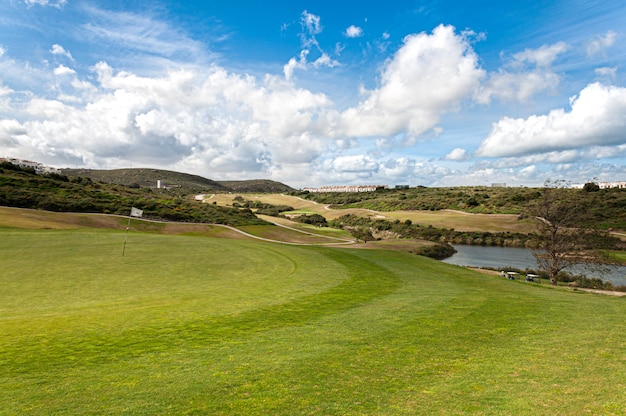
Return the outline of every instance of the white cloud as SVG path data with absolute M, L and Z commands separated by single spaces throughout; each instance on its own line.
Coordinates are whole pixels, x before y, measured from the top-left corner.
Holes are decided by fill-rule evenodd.
M 612 31 L 608 31 L 605 35 L 599 36 L 588 42 L 586 49 L 587 55 L 588 57 L 592 57 L 598 55 L 605 54 L 608 49 L 614 45 L 617 38 L 617 33 Z
M 567 51 L 570 48 L 563 42 L 558 42 L 551 45 L 544 45 L 537 49 L 526 49 L 522 52 L 513 55 L 513 62 L 510 64 L 514 67 L 519 67 L 526 63 L 530 63 L 539 67 L 549 67 L 558 57 L 560 55 Z
M 335 171 L 346 172 L 370 172 L 374 171 L 378 169 L 378 163 L 372 158 L 368 156 L 364 155 L 358 155 L 354 156 L 342 156 L 335 158 L 332 162 L 332 167 Z
M 317 68 L 324 67 L 332 68 L 340 65 L 340 64 L 337 60 L 331 59 L 329 55 L 325 53 L 322 53 L 322 55 L 312 63 L 313 67 Z
M 13 136 L 17 136 L 22 135 L 27 133 L 27 131 L 17 120 L 11 119 L 0 120 L 0 138 L 7 138 Z
M 430 34 L 424 33 L 408 36 L 404 40 L 404 44 L 398 51 L 384 66 L 381 76 L 381 86 L 377 89 L 367 92 L 367 98 L 356 107 L 348 109 L 341 114 L 342 130 L 346 136 L 391 136 L 404 131 L 415 137 L 436 127 L 442 114 L 459 107 L 460 103 L 474 92 L 485 72 L 478 67 L 478 57 L 464 38 L 455 34 L 454 27 L 440 25 Z
M 54 69 L 53 73 L 58 76 L 69 75 L 74 75 L 77 73 L 72 69 L 63 65 L 59 65 L 58 67 Z
M 301 24 L 306 30 L 307 34 L 314 35 L 322 33 L 323 28 L 321 25 L 321 17 L 308 12 L 306 10 L 301 13 Z
M 480 156 L 494 157 L 524 155 L 566 150 L 581 147 L 624 144 L 626 140 L 624 133 L 626 126 L 626 88 L 607 86 L 597 83 L 593 83 L 584 88 L 577 97 L 571 98 L 571 111 L 567 112 L 563 109 L 552 110 L 546 115 L 534 115 L 525 119 L 516 119 L 505 117 L 494 124 L 489 135 L 481 144 L 476 154 Z
M 553 72 L 540 70 L 522 73 L 498 72 L 490 75 L 489 79 L 479 90 L 475 98 L 478 103 L 483 104 L 488 104 L 494 98 L 504 101 L 513 101 L 526 102 L 531 98 L 542 92 L 555 90 L 560 81 L 559 76 Z
M 2 96 L 10 94 L 10 93 L 14 91 L 8 87 L 7 87 L 0 83 L 0 96 Z
M 301 50 L 299 59 L 291 58 L 283 67 L 283 73 L 286 80 L 291 80 L 296 69 L 305 70 L 311 66 L 317 69 L 321 67 L 326 67 L 331 68 L 341 65 L 338 61 L 331 59 L 329 55 L 322 53 L 314 62 L 310 62 L 306 59 L 310 52 L 309 50 Z
M 350 25 L 345 31 L 345 36 L 350 38 L 354 38 L 361 37 L 363 34 L 363 29 L 354 25 Z
M 65 56 L 71 60 L 74 61 L 70 52 L 65 50 L 61 45 L 55 44 L 51 47 L 50 53 L 54 55 L 61 55 Z
M 429 184 L 452 173 L 450 169 L 425 161 L 421 161 L 406 157 L 392 158 L 385 160 L 380 160 L 368 155 L 355 155 L 351 156 L 341 156 L 325 160 L 312 168 L 312 175 L 308 176 L 304 183 L 345 184 L 349 183 L 360 184 L 409 184 L 414 185 Z
M 552 63 L 562 54 L 568 50 L 568 46 L 562 42 L 551 45 L 545 45 L 537 49 L 527 49 L 522 52 L 513 55 L 513 59 L 503 68 L 489 75 L 489 79 L 479 88 L 474 99 L 480 104 L 489 104 L 493 98 L 504 101 L 516 101 L 525 102 L 536 95 L 548 91 L 555 91 L 561 79 L 551 68 Z
M 67 0 L 58 0 L 54 1 L 48 0 L 24 0 L 25 3 L 30 7 L 36 4 L 42 6 L 48 6 L 61 9 L 59 8 L 63 7 L 67 2 Z
M 286 80 L 291 80 L 293 76 L 295 69 L 306 69 L 307 65 L 307 60 L 306 58 L 309 53 L 309 50 L 302 50 L 300 53 L 299 59 L 292 57 L 288 62 L 288 63 L 283 66 L 283 70 L 284 76 Z
M 463 161 L 468 159 L 469 157 L 465 149 L 459 148 L 455 148 L 448 154 L 444 157 L 444 160 L 459 161 Z
M 28 121 L 11 123 L 11 130 L 3 129 L 0 141 L 9 143 L 18 154 L 44 161 L 55 159 L 70 160 L 81 154 L 81 162 L 96 167 L 112 167 L 128 158 L 140 163 L 183 167 L 190 163 L 198 167 L 198 173 L 212 176 L 216 172 L 236 172 L 243 176 L 256 172 L 282 171 L 303 164 L 310 164 L 328 148 L 324 133 L 328 127 L 327 113 L 333 106 L 325 95 L 298 88 L 275 77 L 267 76 L 262 82 L 251 76 L 233 74 L 216 66 L 202 72 L 191 70 L 172 71 L 163 77 L 144 77 L 128 72 L 116 72 L 107 64 L 102 62 L 94 67 L 98 83 L 96 87 L 80 84 L 89 100 L 79 100 L 80 90 L 60 91 L 57 101 L 33 96 L 27 103 Z M 60 75 L 73 74 L 71 69 L 60 66 L 54 71 Z
M 301 22 L 302 30 L 300 34 L 302 47 L 298 58 L 292 57 L 283 67 L 283 73 L 286 80 L 291 80 L 296 69 L 305 70 L 311 66 L 317 69 L 323 67 L 332 68 L 341 65 L 338 61 L 330 57 L 320 46 L 315 36 L 322 32 L 321 20 L 320 17 L 304 11 L 301 16 Z M 311 62 L 307 59 L 311 52 L 311 47 L 314 47 L 314 52 L 319 53 L 319 56 Z M 337 43 L 335 48 L 337 55 L 342 51 Z
M 615 67 L 600 67 L 602 68 L 597 68 L 594 70 L 595 74 L 601 77 L 615 78 L 615 77 L 617 73 L 617 68 Z

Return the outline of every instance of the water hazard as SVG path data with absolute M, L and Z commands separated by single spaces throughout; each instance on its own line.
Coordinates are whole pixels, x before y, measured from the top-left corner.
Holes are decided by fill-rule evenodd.
M 452 256 L 443 260 L 443 262 L 463 266 L 490 268 L 504 270 L 510 268 L 514 268 L 522 270 L 529 269 L 537 269 L 537 264 L 530 250 L 523 248 L 456 245 L 453 247 L 458 251 Z M 609 281 L 614 285 L 619 286 L 626 285 L 626 266 L 620 266 L 615 268 L 605 275 L 594 275 L 594 272 L 589 270 L 576 270 L 568 272 L 575 274 L 583 274 L 590 278 L 595 277 Z

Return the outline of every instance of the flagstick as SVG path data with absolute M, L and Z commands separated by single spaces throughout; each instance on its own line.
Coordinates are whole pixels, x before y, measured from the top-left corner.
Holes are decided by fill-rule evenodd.
M 125 251 L 127 240 L 129 229 L 130 225 L 131 217 L 129 217 L 128 222 L 126 229 L 126 233 L 123 247 L 123 251 L 122 256 L 126 255 L 125 254 Z

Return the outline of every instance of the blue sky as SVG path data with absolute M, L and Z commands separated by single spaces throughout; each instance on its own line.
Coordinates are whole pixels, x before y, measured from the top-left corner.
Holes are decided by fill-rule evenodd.
M 623 1 L 386 1 L 202 1 L 3 0 L 0 4 L 0 157 L 26 158 L 53 166 L 98 168 L 151 167 L 182 171 L 217 180 L 268 178 L 297 187 L 343 184 L 401 184 L 432 186 L 488 185 L 496 182 L 516 186 L 538 186 L 548 179 L 576 182 L 626 180 L 626 31 L 626 6 Z

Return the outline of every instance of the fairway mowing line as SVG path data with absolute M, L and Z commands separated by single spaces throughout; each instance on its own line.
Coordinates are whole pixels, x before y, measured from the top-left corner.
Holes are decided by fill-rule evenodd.
M 342 242 L 343 243 L 323 243 L 319 245 L 338 244 L 349 244 L 347 243 L 353 244 L 355 240 L 349 240 L 341 238 L 336 237 L 326 236 L 314 233 L 301 230 L 294 228 L 278 223 L 271 221 L 269 221 L 273 224 L 279 227 L 281 227 L 297 232 L 308 235 L 336 240 L 338 240 Z
M 324 243 L 315 244 L 309 243 L 300 243 L 290 242 L 275 240 L 253 235 L 244 231 L 231 226 L 219 224 L 211 224 L 218 226 L 225 227 L 249 237 L 260 240 L 268 242 L 291 245 L 304 246 L 321 246 L 338 245 L 342 245 L 355 244 L 355 242 L 351 240 L 346 240 L 338 239 L 342 242 Z M 277 224 L 273 223 L 275 225 L 296 231 L 315 236 L 333 239 L 337 239 L 339 238 L 324 236 L 320 235 L 301 231 Z
M 318 237 L 341 240 L 341 242 L 325 243 L 314 244 L 308 243 L 299 243 L 276 240 L 265 238 L 248 233 L 235 227 L 223 224 L 199 223 L 183 223 L 162 221 L 145 219 L 140 220 L 135 218 L 136 221 L 142 221 L 155 223 L 170 224 L 206 225 L 221 227 L 229 229 L 251 238 L 263 241 L 282 244 L 304 246 L 317 246 L 340 245 L 355 244 L 355 242 L 351 240 L 345 240 L 334 237 L 325 236 L 317 234 L 302 231 L 274 223 L 272 224 L 306 234 L 309 234 Z M 100 215 L 110 215 L 108 214 L 97 214 Z M 118 217 L 127 218 L 124 216 L 120 216 Z
M 352 240 L 347 240 L 335 237 L 326 236 L 308 232 L 285 226 L 274 222 L 270 222 L 271 224 L 305 234 L 328 239 L 340 240 L 340 242 L 314 244 L 310 243 L 298 243 L 275 240 L 253 235 L 235 227 L 223 224 L 199 223 L 183 223 L 163 221 L 145 219 L 136 219 L 135 220 L 155 223 L 170 224 L 208 225 L 222 227 L 229 229 L 251 238 L 263 241 L 289 245 L 310 246 L 346 245 L 356 243 Z M 126 216 L 114 215 L 119 217 L 126 218 Z M 111 215 L 109 214 L 96 214 L 99 215 Z

